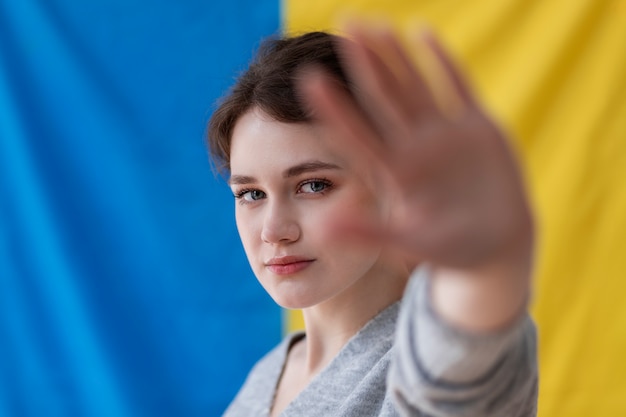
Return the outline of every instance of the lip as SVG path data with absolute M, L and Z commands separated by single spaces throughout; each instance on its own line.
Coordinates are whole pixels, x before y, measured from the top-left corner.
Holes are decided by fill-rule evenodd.
M 291 275 L 299 272 L 310 266 L 315 260 L 315 259 L 308 258 L 300 256 L 280 256 L 278 257 L 274 257 L 265 262 L 265 266 L 268 270 L 277 275 Z

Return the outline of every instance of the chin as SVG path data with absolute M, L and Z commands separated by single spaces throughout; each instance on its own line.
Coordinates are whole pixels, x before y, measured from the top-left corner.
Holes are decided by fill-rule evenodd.
M 300 297 L 286 297 L 272 297 L 273 299 L 280 307 L 291 310 L 295 310 L 304 309 L 318 304 L 318 302 L 307 300 Z
M 303 309 L 311 307 L 321 303 L 325 300 L 318 296 L 317 296 L 310 291 L 304 292 L 283 292 L 275 291 L 269 293 L 273 300 L 281 307 L 287 309 Z

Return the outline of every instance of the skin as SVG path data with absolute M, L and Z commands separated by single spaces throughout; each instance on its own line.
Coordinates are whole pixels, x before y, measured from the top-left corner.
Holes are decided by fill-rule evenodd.
M 339 351 L 347 341 L 371 318 L 401 297 L 409 272 L 404 260 L 386 253 L 380 244 L 361 245 L 336 235 L 331 219 L 349 213 L 357 214 L 362 222 L 381 223 L 389 216 L 388 204 L 381 204 L 377 197 L 378 191 L 359 174 L 343 156 L 327 144 L 335 138 L 316 124 L 286 124 L 275 121 L 258 109 L 253 109 L 241 117 L 235 127 L 232 138 L 230 186 L 236 198 L 236 220 L 240 236 L 250 264 L 257 278 L 274 300 L 283 307 L 303 309 L 307 332 L 306 339 L 292 348 L 276 396 L 272 414 L 278 414 Z
M 292 348 L 276 394 L 272 415 L 278 415 L 368 319 L 400 297 L 407 277 L 407 266 L 427 262 L 432 270 L 431 300 L 434 309 L 446 322 L 465 331 L 480 333 L 498 330 L 512 323 L 523 313 L 529 296 L 533 246 L 533 222 L 518 167 L 504 135 L 485 114 L 450 59 L 433 36 L 425 32 L 416 39 L 416 50 L 438 68 L 438 95 L 434 96 L 430 81 L 412 65 L 413 60 L 390 30 L 352 24 L 344 30 L 350 36 L 339 44 L 347 74 L 360 93 L 355 99 L 347 96 L 319 69 L 312 68 L 302 73 L 300 89 L 317 120 L 310 125 L 287 125 L 272 121 L 255 109 L 238 120 L 232 139 L 231 172 L 234 178 L 247 177 L 247 184 L 230 180 L 236 194 L 241 184 L 261 191 L 262 200 L 237 206 L 236 218 L 246 252 L 257 277 L 278 303 L 291 307 L 304 307 L 307 338 Z M 323 173 L 313 172 L 314 178 L 332 176 L 338 187 L 321 195 L 298 192 L 303 184 L 283 175 L 300 158 L 320 160 L 340 167 Z M 287 248 L 315 260 L 291 277 L 268 271 L 262 262 L 266 257 L 287 254 Z
M 337 151 L 350 157 L 355 169 L 362 172 L 377 172 L 379 187 L 387 193 L 379 197 L 393 202 L 389 223 L 354 224 L 350 212 L 337 221 L 336 231 L 358 236 L 361 242 L 377 242 L 415 262 L 424 261 L 431 265 L 433 272 L 432 299 L 436 311 L 450 323 L 468 331 L 483 332 L 499 329 L 514 321 L 523 312 L 529 296 L 534 236 L 533 221 L 518 166 L 503 134 L 484 112 L 451 59 L 431 33 L 424 32 L 414 39 L 415 49 L 422 52 L 419 57 L 437 67 L 438 95 L 433 94 L 432 82 L 413 66 L 411 57 L 389 29 L 373 29 L 354 23 L 345 28 L 350 37 L 342 40 L 340 47 L 345 69 L 361 95 L 353 99 L 335 87 L 332 81 L 319 69 L 310 69 L 302 78 L 300 89 L 321 125 L 342 140 L 332 142 Z

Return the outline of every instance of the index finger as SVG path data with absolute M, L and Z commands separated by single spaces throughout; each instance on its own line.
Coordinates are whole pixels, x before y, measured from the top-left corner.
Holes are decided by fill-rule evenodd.
M 298 87 L 312 112 L 314 119 L 334 133 L 330 145 L 349 157 L 354 166 L 361 172 L 367 172 L 373 168 L 381 169 L 390 162 L 391 155 L 374 127 L 352 97 L 343 89 L 337 86 L 332 77 L 319 68 L 307 68 L 300 77 Z

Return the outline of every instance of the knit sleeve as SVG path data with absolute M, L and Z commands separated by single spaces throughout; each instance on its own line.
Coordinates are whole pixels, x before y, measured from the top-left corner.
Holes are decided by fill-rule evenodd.
M 497 332 L 476 334 L 453 327 L 436 314 L 430 304 L 428 269 L 422 268 L 415 272 L 407 288 L 402 305 L 397 330 L 394 356 L 388 378 L 388 388 L 398 410 L 404 416 L 433 416 L 528 417 L 536 415 L 538 372 L 536 350 L 536 330 L 530 317 L 526 313 L 507 328 Z

